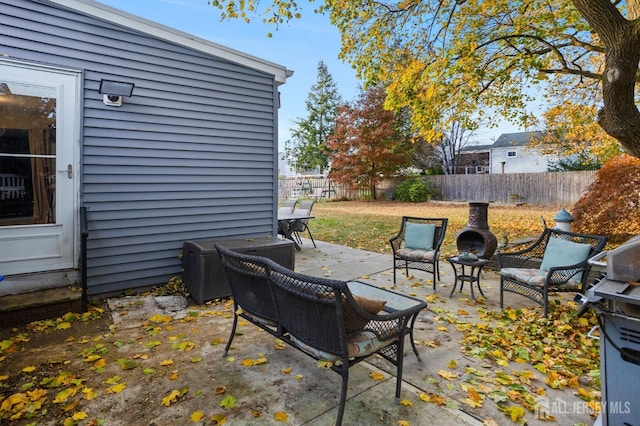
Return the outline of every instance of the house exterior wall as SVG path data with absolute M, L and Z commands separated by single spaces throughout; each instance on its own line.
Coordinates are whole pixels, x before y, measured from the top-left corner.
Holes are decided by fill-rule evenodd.
M 489 173 L 490 156 L 490 152 L 461 152 L 459 155 L 457 167 L 454 174 L 482 174 Z
M 540 154 L 535 150 L 522 146 L 512 146 L 508 147 L 499 147 L 491 149 L 491 174 L 510 173 L 529 173 L 546 172 L 550 160 L 550 156 L 544 156 Z M 515 156 L 508 154 L 515 153 Z
M 277 199 L 277 84 L 273 75 L 77 12 L 43 0 L 0 0 L 0 53 L 12 59 L 48 64 L 80 70 L 83 74 L 81 149 L 82 179 L 79 201 L 88 208 L 87 275 L 91 295 L 165 283 L 171 276 L 180 275 L 181 263 L 179 256 L 183 241 L 198 239 L 275 236 L 275 212 Z M 98 91 L 101 78 L 135 83 L 133 94 L 121 107 L 105 106 Z

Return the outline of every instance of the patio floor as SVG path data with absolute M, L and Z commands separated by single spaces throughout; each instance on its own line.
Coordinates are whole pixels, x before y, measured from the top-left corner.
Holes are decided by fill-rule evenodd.
M 289 347 L 280 347 L 272 336 L 249 324 L 242 325 L 227 359 L 221 355 L 231 326 L 230 306 L 223 303 L 199 306 L 180 296 L 108 298 L 107 304 L 111 322 L 109 332 L 86 340 L 85 347 L 104 341 L 112 358 L 131 360 L 154 371 L 140 379 L 128 379 L 129 370 L 108 365 L 97 386 L 109 388 L 104 382 L 115 375 L 122 376 L 126 389 L 79 404 L 89 419 L 101 419 L 107 424 L 133 425 L 217 424 L 214 416 L 223 416 L 227 424 L 287 424 L 320 426 L 335 424 L 341 376 L 317 366 L 312 359 Z M 422 362 L 409 349 L 405 355 L 401 404 L 395 403 L 393 367 L 382 359 L 363 362 L 350 369 L 348 397 L 343 424 L 348 425 L 473 425 L 516 424 L 488 398 L 481 407 L 471 407 L 461 401 L 466 397 L 458 382 L 449 382 L 438 375 L 438 371 L 451 370 L 452 362 L 463 371 L 467 367 L 479 370 L 488 368 L 481 361 L 461 353 L 459 341 L 461 333 L 439 321 L 437 313 L 454 312 L 472 322 L 478 315 L 477 308 L 499 311 L 499 287 L 497 275 L 491 270 L 482 271 L 481 281 L 486 300 L 479 305 L 470 300 L 468 288 L 449 297 L 454 274 L 447 261 L 441 262 L 441 279 L 434 294 L 426 273 L 416 271 L 408 278 L 399 272 L 396 290 L 428 301 L 428 308 L 420 314 L 415 326 L 415 335 Z M 346 280 L 356 279 L 387 288 L 394 287 L 390 255 L 373 253 L 316 241 L 317 249 L 307 240 L 303 240 L 302 250 L 296 252 L 296 270 L 307 274 Z M 0 365 L 6 371 L 28 365 L 58 367 L 51 364 L 51 356 L 71 360 L 68 367 L 77 366 L 90 378 L 94 369 L 72 340 L 58 341 L 48 339 L 39 346 L 19 354 L 10 354 Z M 547 389 L 546 398 L 567 403 L 569 408 L 553 414 L 561 425 L 592 424 L 594 420 L 585 410 L 571 409 L 579 399 L 571 389 L 560 390 Z M 512 307 L 532 306 L 532 302 L 516 295 L 507 295 L 504 300 Z M 549 425 L 548 421 L 537 420 L 533 413 L 526 413 L 524 418 L 529 425 Z M 169 395 L 173 389 L 178 391 L 174 401 L 163 405 L 163 396 Z M 228 395 L 235 401 L 233 407 L 220 407 Z M 194 413 L 202 413 L 202 419 L 189 420 Z M 446 396 L 442 401 L 436 401 L 438 395 Z M 459 398 L 450 397 L 458 391 Z M 37 424 L 47 424 L 45 418 Z

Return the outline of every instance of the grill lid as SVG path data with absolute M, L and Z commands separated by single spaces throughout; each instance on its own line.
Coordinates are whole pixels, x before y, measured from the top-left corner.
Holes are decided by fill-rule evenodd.
M 629 282 L 636 282 L 640 281 L 640 235 L 636 235 L 622 245 L 608 252 L 607 257 L 607 279 Z
M 589 259 L 590 264 L 606 267 L 606 278 L 610 280 L 625 282 L 636 282 L 640 281 L 640 234 L 633 237 L 620 246 L 610 251 L 604 251 Z M 606 257 L 606 263 L 600 260 Z

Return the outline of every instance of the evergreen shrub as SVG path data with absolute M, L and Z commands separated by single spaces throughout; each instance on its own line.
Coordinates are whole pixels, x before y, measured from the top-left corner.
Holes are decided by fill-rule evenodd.
M 423 176 L 417 175 L 412 175 L 397 185 L 393 195 L 393 199 L 402 202 L 411 202 L 416 203 L 429 201 L 437 192 L 432 183 L 426 180 Z

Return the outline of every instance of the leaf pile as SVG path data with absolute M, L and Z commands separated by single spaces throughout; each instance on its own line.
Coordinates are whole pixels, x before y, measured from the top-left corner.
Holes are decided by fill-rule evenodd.
M 460 365 L 454 360 L 449 361 L 448 369 L 436 372 L 458 401 L 472 409 L 481 408 L 487 400 L 492 400 L 500 411 L 517 424 L 526 424 L 525 415 L 530 412 L 538 417 L 540 398 L 545 398 L 549 389 L 572 389 L 574 394 L 583 401 L 593 417 L 600 412 L 599 343 L 586 335 L 597 322 L 595 314 L 590 313 L 580 318 L 576 317 L 576 307 L 574 303 L 560 303 L 556 300 L 551 306 L 549 318 L 541 317 L 539 309 L 506 309 L 501 312 L 489 311 L 480 304 L 477 308 L 481 320 L 476 323 L 469 322 L 463 309 L 454 314 L 445 309 L 431 308 L 438 314 L 436 321 L 442 324 L 451 324 L 462 334 L 460 350 L 466 357 L 477 360 L 481 368 Z M 544 420 L 551 421 L 556 420 L 548 414 Z M 439 379 L 429 378 L 430 383 L 436 384 Z M 434 346 L 433 342 L 423 342 L 427 346 Z M 447 330 L 443 325 L 436 328 Z
M 640 185 L 640 159 L 625 154 L 608 162 L 597 172 L 595 180 L 590 186 L 583 196 L 575 205 L 573 210 L 574 218 L 573 228 L 582 232 L 608 236 L 608 243 L 612 246 L 616 246 L 626 241 L 640 232 L 640 193 L 638 189 Z

